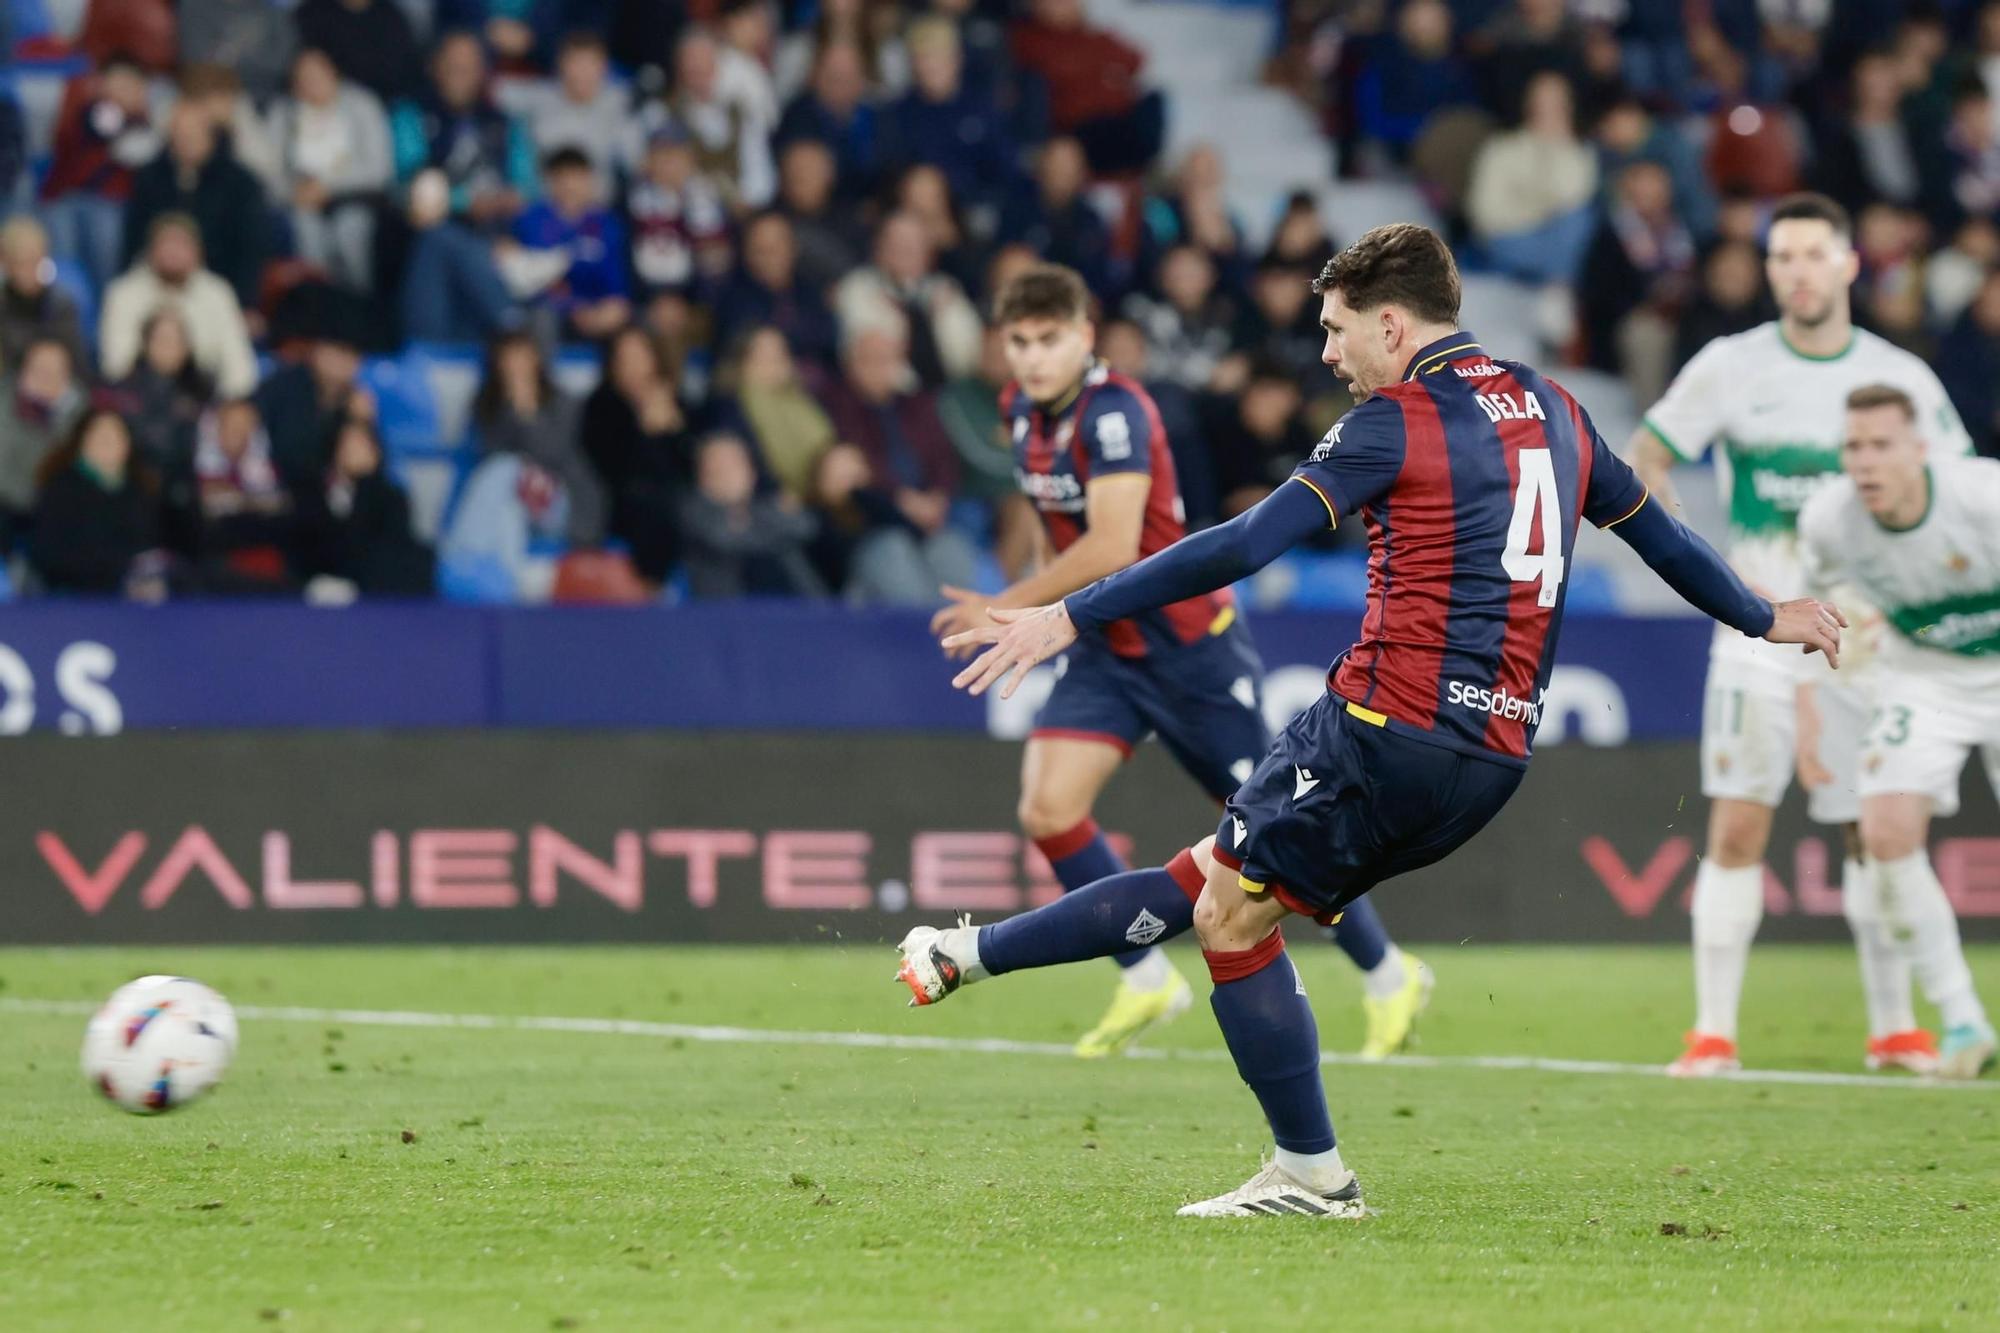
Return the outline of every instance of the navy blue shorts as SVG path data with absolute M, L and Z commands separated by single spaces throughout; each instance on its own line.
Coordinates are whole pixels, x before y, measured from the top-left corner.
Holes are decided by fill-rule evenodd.
M 1134 659 L 1118 657 L 1097 634 L 1084 637 L 1056 660 L 1056 684 L 1035 720 L 1032 735 L 1100 740 L 1115 746 L 1127 755 L 1150 734 L 1156 734 L 1182 767 L 1217 801 L 1226 800 L 1252 771 L 1271 743 L 1262 715 L 1262 663 L 1246 629 L 1238 621 L 1191 644 Z
M 1470 839 L 1502 809 L 1526 771 L 1398 735 L 1351 712 L 1348 702 L 1330 691 L 1290 723 L 1241 789 L 1228 800 L 1214 850 L 1217 860 L 1237 872 L 1247 892 L 1272 892 L 1290 910 L 1325 922 L 1381 881 L 1440 860 Z

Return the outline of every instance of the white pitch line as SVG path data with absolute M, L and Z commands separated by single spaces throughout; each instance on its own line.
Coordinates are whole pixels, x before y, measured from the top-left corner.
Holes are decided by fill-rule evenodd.
M 347 1024 L 357 1026 L 530 1031 L 630 1036 L 719 1044 L 810 1046 L 1074 1058 L 1071 1045 L 996 1038 L 969 1038 L 880 1033 L 766 1029 L 603 1018 L 278 1006 L 236 1006 L 238 1017 L 255 1021 Z M 1321 1051 L 1323 1063 L 1347 1066 L 1372 1064 L 1403 1069 L 1472 1069 L 1610 1076 L 1666 1077 L 1665 1066 L 1527 1056 L 1393 1056 L 1381 1062 L 1366 1062 L 1350 1051 Z M 2000 1091 L 2000 1082 L 1958 1082 L 1888 1075 L 1749 1069 L 1714 1076 L 1719 1080 L 1738 1083 L 1966 1091 Z M 0 997 L 0 1012 L 88 1016 L 98 1007 L 83 1001 Z M 1122 1054 L 1133 1059 L 1227 1061 L 1226 1051 L 1131 1048 Z

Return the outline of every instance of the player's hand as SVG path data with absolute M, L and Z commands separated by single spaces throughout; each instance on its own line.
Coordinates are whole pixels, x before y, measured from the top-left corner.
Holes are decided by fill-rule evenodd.
M 1840 644 L 1840 630 L 1850 623 L 1835 605 L 1808 598 L 1774 604 L 1775 617 L 1772 626 L 1763 636 L 1769 642 L 1800 644 L 1805 653 L 1824 652 L 1830 666 L 1837 669 Z
M 1063 602 L 1049 606 L 1014 610 L 994 609 L 988 614 L 999 624 L 971 628 L 944 639 L 947 651 L 992 645 L 954 678 L 953 685 L 977 697 L 996 684 L 1002 684 L 1000 698 L 1010 698 L 1032 667 L 1058 654 L 1076 641 L 1078 633 Z
M 948 600 L 948 604 L 935 613 L 930 622 L 931 633 L 943 642 L 973 629 L 994 624 L 987 614 L 988 598 L 978 592 L 946 585 L 939 590 Z M 976 643 L 968 642 L 954 646 L 946 645 L 946 655 L 954 660 L 971 657 L 977 649 Z

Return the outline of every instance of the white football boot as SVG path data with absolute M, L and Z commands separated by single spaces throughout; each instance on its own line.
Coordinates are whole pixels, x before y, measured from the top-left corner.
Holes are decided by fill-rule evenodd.
M 1332 1219 L 1360 1219 L 1367 1215 L 1357 1177 L 1350 1171 L 1344 1184 L 1332 1192 L 1321 1192 L 1296 1180 L 1274 1160 L 1268 1163 L 1245 1184 L 1225 1194 L 1179 1208 L 1178 1217 L 1240 1217 L 1296 1215 Z

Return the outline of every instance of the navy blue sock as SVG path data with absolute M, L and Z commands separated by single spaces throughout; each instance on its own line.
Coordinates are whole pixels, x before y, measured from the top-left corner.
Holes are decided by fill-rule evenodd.
M 1390 945 L 1389 936 L 1369 898 L 1365 895 L 1343 906 L 1338 923 L 1330 928 L 1334 942 L 1361 971 L 1371 971 L 1382 962 Z
M 1036 840 L 1036 844 L 1048 860 L 1066 894 L 1074 893 L 1099 881 L 1126 872 L 1129 868 L 1111 846 L 1094 819 L 1088 818 L 1064 833 Z M 1122 968 L 1134 967 L 1145 955 L 1146 949 L 1140 948 L 1109 955 Z
M 1189 852 L 1183 851 L 1169 866 L 1120 873 L 1031 911 L 980 929 L 977 940 L 981 964 L 990 975 L 1104 957 L 1131 950 L 1134 943 L 1152 944 L 1187 931 L 1192 924 L 1194 898 L 1199 894 L 1202 878 Z
M 1282 933 L 1275 931 L 1262 943 L 1247 951 L 1203 952 L 1215 983 L 1211 1004 L 1242 1079 L 1258 1097 L 1279 1148 L 1303 1154 L 1327 1152 L 1336 1145 L 1320 1072 L 1320 1055 L 1315 1018 L 1290 959 L 1285 956 Z

